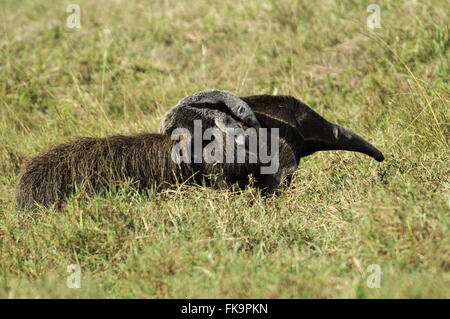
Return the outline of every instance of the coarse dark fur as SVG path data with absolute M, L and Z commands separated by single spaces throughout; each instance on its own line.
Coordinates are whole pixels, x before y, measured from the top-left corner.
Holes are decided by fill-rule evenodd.
M 28 161 L 23 168 L 20 174 L 16 192 L 16 202 L 18 210 L 33 207 L 35 203 L 45 206 L 61 202 L 66 197 L 74 192 L 76 185 L 80 186 L 85 182 L 89 182 L 88 189 L 98 191 L 118 185 L 128 179 L 132 179 L 137 182 L 139 188 L 147 188 L 155 185 L 162 187 L 175 183 L 180 180 L 189 178 L 193 173 L 192 167 L 184 164 L 177 165 L 170 159 L 170 150 L 174 142 L 167 136 L 156 134 L 143 134 L 135 136 L 115 136 L 104 138 L 84 138 L 54 147 Z
M 278 127 L 280 130 L 280 137 L 285 138 L 295 154 L 297 161 L 301 158 L 312 154 L 318 151 L 333 150 L 344 150 L 363 153 L 370 156 L 380 162 L 384 160 L 383 154 L 371 144 L 363 138 L 350 130 L 337 124 L 329 122 L 301 101 L 293 97 L 289 96 L 256 95 L 241 98 L 251 107 L 262 127 Z

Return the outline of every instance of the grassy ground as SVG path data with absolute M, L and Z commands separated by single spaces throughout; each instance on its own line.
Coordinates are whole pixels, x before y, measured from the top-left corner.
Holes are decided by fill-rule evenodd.
M 265 298 L 334 297 L 345 298 L 450 297 L 449 213 L 450 209 L 449 110 L 449 6 L 447 1 L 381 1 L 381 29 L 370 30 L 366 25 L 368 1 L 248 1 L 243 2 L 203 1 L 75 1 L 81 8 L 81 29 L 66 28 L 66 6 L 74 1 L 2 0 L 0 9 L 0 297 L 157 297 L 260 297 Z M 21 164 L 52 144 L 65 142 L 80 136 L 103 136 L 120 133 L 155 132 L 163 114 L 182 97 L 207 88 L 222 88 L 240 95 L 266 94 L 289 94 L 301 99 L 326 118 L 360 133 L 385 153 L 386 161 L 380 164 L 361 154 L 345 152 L 322 152 L 301 160 L 293 185 L 275 197 L 263 198 L 252 187 L 240 194 L 197 187 L 156 194 L 137 195 L 127 188 L 121 193 L 87 200 L 77 195 L 60 211 L 43 209 L 18 219 L 13 203 L 16 178 Z M 68 289 L 66 283 L 68 264 L 81 265 L 81 289 Z M 368 265 L 378 264 L 381 270 L 380 289 L 367 287 Z

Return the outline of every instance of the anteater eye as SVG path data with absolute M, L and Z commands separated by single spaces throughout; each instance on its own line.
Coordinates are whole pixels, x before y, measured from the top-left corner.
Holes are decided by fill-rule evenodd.
M 245 110 L 243 106 L 239 106 L 238 110 L 238 114 L 240 115 L 244 114 Z

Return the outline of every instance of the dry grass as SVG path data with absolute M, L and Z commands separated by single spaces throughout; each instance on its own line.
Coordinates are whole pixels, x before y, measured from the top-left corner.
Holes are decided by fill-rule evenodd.
M 449 297 L 450 269 L 448 220 L 450 207 L 449 158 L 449 50 L 448 5 L 445 1 L 380 3 L 382 28 L 371 31 L 365 26 L 367 2 L 247 1 L 243 2 L 201 1 L 79 1 L 82 27 L 78 30 L 65 28 L 67 2 L 5 0 L 0 3 L 0 237 L 0 297 L 320 297 Z M 43 210 L 18 219 L 13 203 L 17 172 L 23 161 L 50 146 L 80 137 L 155 132 L 163 114 L 182 97 L 207 88 L 222 88 L 240 95 L 267 94 L 288 94 L 300 98 L 326 118 L 349 128 L 365 137 L 385 153 L 386 161 L 380 164 L 360 154 L 326 151 L 301 160 L 293 185 L 277 197 L 263 198 L 251 187 L 241 194 L 198 187 L 137 196 L 131 189 L 87 200 L 79 193 L 61 211 Z M 77 262 L 82 268 L 82 289 L 66 288 L 66 266 Z M 367 265 L 381 265 L 381 289 L 371 289 L 366 286 Z

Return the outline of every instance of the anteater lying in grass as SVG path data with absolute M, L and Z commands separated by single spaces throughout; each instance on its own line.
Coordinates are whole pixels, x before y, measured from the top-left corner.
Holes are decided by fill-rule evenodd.
M 240 99 L 225 91 L 212 90 L 199 93 L 184 99 L 166 114 L 160 128 L 161 134 L 144 134 L 133 136 L 115 136 L 103 138 L 82 138 L 72 142 L 56 146 L 28 161 L 21 171 L 17 187 L 16 201 L 19 212 L 37 204 L 48 206 L 61 203 L 66 197 L 75 192 L 76 186 L 85 183 L 91 192 L 101 192 L 129 180 L 136 182 L 139 190 L 155 186 L 159 189 L 192 180 L 198 182 L 209 175 L 220 175 L 217 182 L 207 182 L 214 186 L 227 186 L 237 182 L 242 187 L 248 184 L 250 174 L 255 176 L 256 186 L 271 191 L 275 189 L 285 177 L 289 178 L 298 166 L 300 158 L 321 150 L 346 150 L 365 153 L 379 161 L 385 159 L 380 151 L 352 131 L 327 121 L 303 103 L 293 97 L 264 95 L 247 97 Z M 279 132 L 279 168 L 274 174 L 261 174 L 261 162 L 251 163 L 247 160 L 243 163 L 189 163 L 173 161 L 172 150 L 176 144 L 189 142 L 172 140 L 170 135 L 175 128 L 183 127 L 193 131 L 193 123 L 195 119 L 202 120 L 204 130 L 210 126 L 216 126 L 226 135 L 226 128 L 247 127 L 278 128 Z M 223 144 L 223 152 L 228 149 Z

